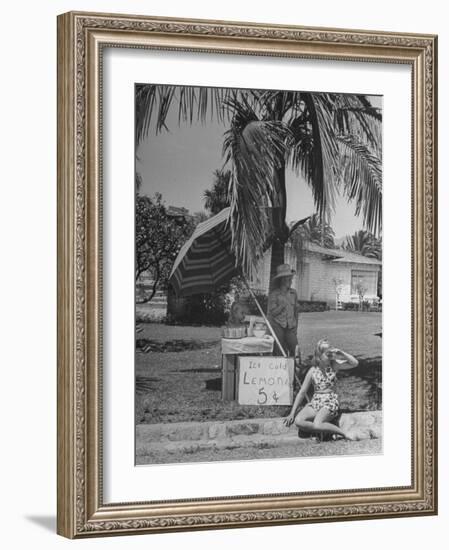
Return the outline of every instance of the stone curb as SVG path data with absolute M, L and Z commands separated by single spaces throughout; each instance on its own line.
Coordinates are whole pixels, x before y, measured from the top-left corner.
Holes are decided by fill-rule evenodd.
M 293 426 L 289 428 L 285 427 L 282 418 L 265 418 L 228 421 L 191 422 L 160 424 L 140 424 L 136 426 L 136 446 L 138 454 L 145 449 L 155 449 L 159 447 L 168 449 L 178 443 L 187 447 L 201 444 L 207 448 L 215 446 L 229 448 L 233 441 L 241 446 L 247 441 L 250 446 L 257 442 L 258 445 L 263 444 L 263 438 L 275 439 L 279 445 L 280 439 L 291 439 L 296 442 L 298 441 L 297 428 Z M 359 439 L 379 438 L 382 433 L 382 411 L 365 411 L 353 413 L 342 414 L 339 420 L 339 426 L 345 430 L 355 430 Z

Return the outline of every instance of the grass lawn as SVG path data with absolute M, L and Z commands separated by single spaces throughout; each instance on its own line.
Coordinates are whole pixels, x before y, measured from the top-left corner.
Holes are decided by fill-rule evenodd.
M 158 423 L 207 420 L 223 420 L 282 416 L 288 413 L 289 407 L 278 406 L 264 407 L 239 405 L 233 402 L 225 403 L 221 400 L 221 371 L 220 328 L 212 327 L 170 326 L 159 323 L 143 323 L 141 331 L 137 334 L 136 351 L 136 423 Z M 335 345 L 355 355 L 360 360 L 359 368 L 339 374 L 338 390 L 342 409 L 346 411 L 381 408 L 381 370 L 382 340 L 379 336 L 381 329 L 382 313 L 340 312 L 322 312 L 304 313 L 300 315 L 299 336 L 303 358 L 311 354 L 317 341 L 325 336 Z

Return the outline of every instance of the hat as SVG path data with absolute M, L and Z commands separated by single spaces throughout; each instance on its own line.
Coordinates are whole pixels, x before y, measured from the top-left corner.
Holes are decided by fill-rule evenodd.
M 281 277 L 286 277 L 294 275 L 297 272 L 291 268 L 289 264 L 282 264 L 278 266 L 277 265 L 276 274 L 273 278 L 273 280 L 274 280 Z

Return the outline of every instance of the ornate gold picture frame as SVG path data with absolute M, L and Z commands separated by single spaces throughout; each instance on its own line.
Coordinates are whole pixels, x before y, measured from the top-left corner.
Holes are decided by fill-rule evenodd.
M 428 515 L 437 514 L 437 256 L 436 209 L 437 160 L 437 37 L 432 35 L 409 34 L 177 19 L 122 15 L 69 12 L 58 17 L 58 512 L 57 529 L 59 534 L 72 538 L 96 536 L 271 525 L 312 522 Z M 102 127 L 103 54 L 106 48 L 200 52 L 204 55 L 217 54 L 370 63 L 401 64 L 411 68 L 412 180 L 411 226 L 412 264 L 406 269 L 412 280 L 411 311 L 402 312 L 411 322 L 411 416 L 411 485 L 309 492 L 267 493 L 239 496 L 225 495 L 203 498 L 154 499 L 149 488 L 146 501 L 104 502 L 103 395 L 103 309 L 104 305 L 102 249 L 103 237 L 103 174 Z

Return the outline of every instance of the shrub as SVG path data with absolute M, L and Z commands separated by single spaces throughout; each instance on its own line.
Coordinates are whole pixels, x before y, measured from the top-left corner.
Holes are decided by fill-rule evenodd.
M 246 306 L 246 310 L 248 315 L 260 315 L 260 312 L 252 296 L 248 295 L 244 296 L 240 296 L 239 301 Z M 258 291 L 253 291 L 262 309 L 265 313 L 267 312 L 268 302 L 268 297 L 265 293 Z
M 325 301 L 307 300 L 298 300 L 299 310 L 300 312 L 304 312 L 325 311 L 329 309 L 328 305 Z M 254 300 L 251 296 L 248 295 L 244 297 L 240 297 L 240 302 L 244 303 L 247 309 L 249 315 L 261 315 Z M 260 304 L 264 312 L 267 313 L 268 300 L 268 296 L 264 293 L 255 291 L 254 293 Z
M 370 305 L 369 301 L 364 301 L 363 300 L 362 305 L 361 309 L 360 306 L 359 302 L 344 302 L 342 305 L 343 310 L 354 311 L 370 311 Z
M 167 321 L 168 324 L 205 325 L 220 326 L 226 322 L 227 316 L 227 312 L 229 308 L 228 299 L 224 292 L 217 292 L 212 294 L 200 294 L 187 297 L 181 312 L 175 316 L 169 315 Z
M 327 302 L 323 301 L 307 300 L 298 300 L 299 310 L 301 312 L 312 312 L 325 311 L 329 309 Z

